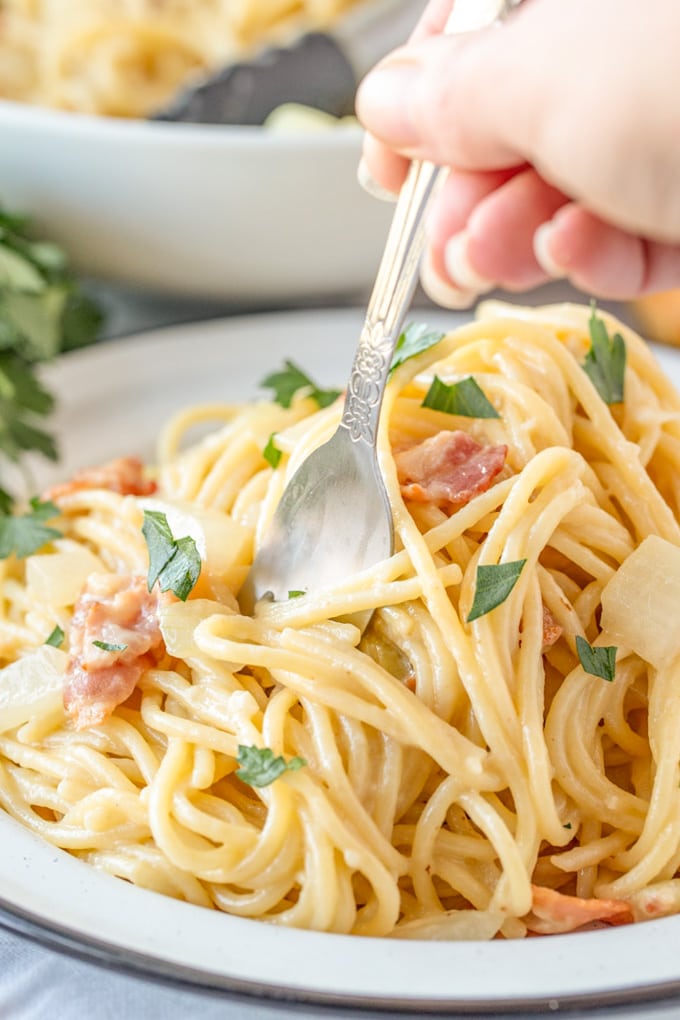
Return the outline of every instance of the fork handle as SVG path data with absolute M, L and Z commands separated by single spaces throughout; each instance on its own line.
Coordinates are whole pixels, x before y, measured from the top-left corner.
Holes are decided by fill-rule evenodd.
M 349 432 L 351 439 L 358 443 L 375 444 L 382 399 L 393 354 L 417 281 L 420 259 L 424 250 L 426 211 L 448 171 L 429 162 L 413 161 L 399 196 L 350 373 L 341 424 Z
M 375 446 L 381 405 L 394 350 L 416 285 L 419 265 L 426 239 L 426 212 L 449 170 L 426 161 L 413 161 L 398 199 L 350 374 L 341 424 L 354 442 Z M 464 32 L 501 22 L 522 0 L 455 0 L 446 29 L 446 33 Z

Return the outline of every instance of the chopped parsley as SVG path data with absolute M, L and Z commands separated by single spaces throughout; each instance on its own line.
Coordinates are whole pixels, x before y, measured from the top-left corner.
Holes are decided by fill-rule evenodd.
M 174 538 L 168 524 L 166 515 L 159 511 L 145 510 L 142 528 L 149 552 L 149 569 L 147 579 L 149 592 L 157 581 L 162 592 L 170 590 L 182 601 L 186 601 L 197 581 L 201 571 L 201 560 L 194 539 L 188 536 L 178 539 Z
M 285 408 L 290 408 L 294 397 L 298 392 L 303 391 L 317 403 L 320 408 L 325 408 L 334 402 L 340 394 L 340 390 L 333 389 L 325 390 L 320 388 L 297 366 L 291 360 L 286 360 L 283 370 L 271 374 L 261 381 L 261 386 L 273 391 L 273 400 Z
M 449 414 L 472 418 L 500 418 L 498 413 L 474 378 L 470 376 L 449 385 L 443 382 L 436 374 L 423 401 L 422 406 Z
M 277 468 L 282 456 L 282 451 L 277 448 L 275 444 L 275 433 L 272 432 L 263 450 L 263 458 L 269 463 L 271 467 L 275 469 Z
M 615 677 L 615 663 L 617 651 L 617 646 L 592 646 L 582 636 L 576 635 L 576 647 L 580 663 L 585 672 L 609 682 L 613 681 Z
M 526 562 L 526 558 L 518 561 L 508 562 L 495 565 L 480 565 L 477 569 L 475 593 L 472 606 L 467 618 L 468 623 L 483 616 L 504 602 L 514 587 Z
M 5 559 L 13 554 L 18 558 L 23 558 L 32 554 L 54 539 L 62 537 L 62 533 L 54 527 L 48 526 L 46 522 L 58 517 L 61 512 L 53 502 L 42 502 L 36 497 L 30 501 L 31 511 L 24 514 L 15 515 L 10 512 L 0 513 L 0 559 Z
M 119 652 L 127 650 L 127 644 L 121 644 L 113 643 L 97 640 L 93 640 L 92 644 L 103 651 L 112 652 Z
M 611 405 L 624 401 L 624 381 L 626 361 L 626 349 L 624 340 L 620 333 L 616 333 L 610 338 L 605 323 L 597 314 L 593 302 L 589 324 L 591 346 L 583 363 L 583 368 L 605 403 Z
M 445 334 L 441 332 L 430 330 L 427 325 L 420 323 L 410 323 L 402 332 L 396 344 L 390 368 L 390 373 L 407 361 L 439 343 Z
M 61 627 L 58 625 L 55 626 L 43 644 L 58 648 L 59 648 L 63 642 L 65 634 Z
M 275 756 L 272 750 L 268 748 L 259 748 L 252 746 L 238 745 L 237 761 L 241 767 L 235 773 L 237 777 L 247 784 L 254 787 L 263 787 L 269 785 L 285 772 L 298 770 L 307 764 L 306 760 L 298 756 L 291 758 L 287 763 L 282 756 Z
M 288 599 L 292 599 L 300 597 L 306 594 L 305 590 L 297 590 L 293 589 L 288 591 Z

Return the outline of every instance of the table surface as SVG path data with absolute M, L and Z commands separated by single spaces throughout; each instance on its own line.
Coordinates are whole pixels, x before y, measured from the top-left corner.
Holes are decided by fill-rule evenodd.
M 116 972 L 92 963 L 71 958 L 0 927 L 0 1017 L 12 1020 L 121 1020 L 231 1020 L 295 1020 L 302 1017 L 348 1016 L 347 1013 L 275 1005 L 264 1000 L 237 1000 L 220 993 L 210 994 L 164 985 L 152 980 Z M 173 324 L 244 313 L 252 309 L 127 292 L 92 284 L 91 289 L 100 300 L 106 312 L 105 338 L 115 343 L 116 337 Z M 590 1020 L 669 1020 L 680 1017 L 680 998 L 647 1005 L 550 1013 L 544 1016 L 586 1017 Z M 584 297 L 562 284 L 551 284 L 519 299 L 524 303 L 550 303 L 563 300 L 583 301 Z M 405 1018 L 406 1014 L 354 1013 L 355 1017 Z M 628 319 L 625 308 L 617 304 L 603 303 L 616 314 Z M 366 295 L 355 295 L 345 304 L 364 306 Z M 427 299 L 420 292 L 415 298 L 415 305 L 428 307 Z M 464 1020 L 464 1014 L 456 1013 L 457 1020 Z

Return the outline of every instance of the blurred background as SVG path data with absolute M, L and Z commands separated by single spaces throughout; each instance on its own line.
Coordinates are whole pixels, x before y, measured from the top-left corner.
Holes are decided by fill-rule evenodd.
M 32 236 L 56 242 L 104 311 L 107 337 L 169 323 L 251 311 L 366 303 L 393 208 L 365 194 L 355 180 L 362 133 L 352 114 L 355 86 L 369 67 L 408 36 L 425 3 L 421 0 L 15 0 L 3 0 L 0 17 L 0 209 L 29 215 Z M 611 307 L 656 339 L 680 341 L 680 300 L 673 294 L 647 299 L 633 308 Z M 528 295 L 532 303 L 581 296 L 558 284 Z M 423 293 L 417 293 L 416 304 L 429 304 Z

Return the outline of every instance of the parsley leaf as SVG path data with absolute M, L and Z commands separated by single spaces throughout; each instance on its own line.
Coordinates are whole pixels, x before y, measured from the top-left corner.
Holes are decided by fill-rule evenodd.
M 288 591 L 288 599 L 292 599 L 304 596 L 307 592 L 304 590 L 292 589 Z
M 149 552 L 149 569 L 147 579 L 147 584 L 149 592 L 157 581 L 162 592 L 170 590 L 182 601 L 186 601 L 197 581 L 201 571 L 201 560 L 194 539 L 188 536 L 175 540 L 172 534 L 165 514 L 159 511 L 145 510 L 142 528 Z
M 290 408 L 293 398 L 300 390 L 308 390 L 308 395 L 315 400 L 320 408 L 325 408 L 334 402 L 340 394 L 340 390 L 322 390 L 297 366 L 291 360 L 286 360 L 282 371 L 271 374 L 261 381 L 261 386 L 272 390 L 274 394 L 273 400 L 285 408 Z
M 6 559 L 13 553 L 19 558 L 23 558 L 37 551 L 53 539 L 61 537 L 62 533 L 57 529 L 47 526 L 46 522 L 58 516 L 61 512 L 53 502 L 42 502 L 36 498 L 30 501 L 31 511 L 21 515 L 6 513 L 0 514 L 0 559 Z
M 581 665 L 585 672 L 609 682 L 613 681 L 615 677 L 615 663 L 617 650 L 617 646 L 592 646 L 582 636 L 576 635 L 576 648 Z
M 448 385 L 435 375 L 421 406 L 444 412 L 449 414 L 472 418 L 499 418 L 500 416 L 474 378 L 470 376 L 452 384 Z
M 402 364 L 440 342 L 445 334 L 441 332 L 430 330 L 426 324 L 410 323 L 402 332 L 396 344 L 390 368 L 391 373 Z
M 93 645 L 102 650 L 109 652 L 123 651 L 127 649 L 127 644 L 121 644 L 113 643 L 97 640 L 93 640 Z
M 597 314 L 593 303 L 589 323 L 589 329 L 591 341 L 591 347 L 587 354 L 582 367 L 604 401 L 609 405 L 622 402 L 624 398 L 624 381 L 626 361 L 626 349 L 624 340 L 620 333 L 616 333 L 610 339 L 605 323 Z
M 188 535 L 175 541 L 173 553 L 163 567 L 158 578 L 161 591 L 171 590 L 182 601 L 186 601 L 197 581 L 201 570 L 201 559 L 196 546 L 195 540 Z
M 275 444 L 275 433 L 272 432 L 263 450 L 263 458 L 275 469 L 280 462 L 282 455 L 282 451 L 277 448 Z
M 468 623 L 486 614 L 504 602 L 514 587 L 526 562 L 526 558 L 518 561 L 508 562 L 495 565 L 480 565 L 477 569 L 475 593 L 472 606 L 467 618 Z
M 52 631 L 43 644 L 59 648 L 64 640 L 65 635 L 63 630 L 59 625 L 55 625 Z
M 307 764 L 306 760 L 298 756 L 291 758 L 287 763 L 282 756 L 275 756 L 270 748 L 261 749 L 253 746 L 239 745 L 237 757 L 240 767 L 236 772 L 236 776 L 248 785 L 255 787 L 263 787 L 269 785 L 286 771 L 296 771 Z

